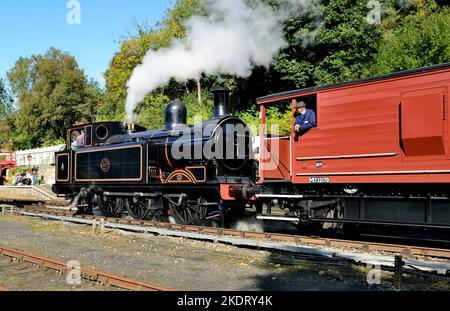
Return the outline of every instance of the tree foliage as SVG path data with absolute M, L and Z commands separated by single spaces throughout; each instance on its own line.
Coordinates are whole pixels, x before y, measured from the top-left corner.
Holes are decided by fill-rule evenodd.
M 11 124 L 13 119 L 14 109 L 14 102 L 12 97 L 4 82 L 0 78 L 0 150 L 7 147 L 11 135 L 10 130 Z
M 230 111 L 256 126 L 259 121 L 255 99 L 260 96 L 292 89 L 347 81 L 364 77 L 371 74 L 388 72 L 441 62 L 447 59 L 445 50 L 448 46 L 448 11 L 437 12 L 439 6 L 433 1 L 418 1 L 416 6 L 404 1 L 390 0 L 382 1 L 382 23 L 368 23 L 367 18 L 371 9 L 366 0 L 317 0 L 315 6 L 307 11 L 300 17 L 287 18 L 284 22 L 284 34 L 289 46 L 281 52 L 270 68 L 255 68 L 252 75 L 246 79 L 233 76 L 204 76 L 201 80 L 203 102 L 199 106 L 197 98 L 196 80 L 181 84 L 173 81 L 149 95 L 137 108 L 138 122 L 150 128 L 156 128 L 163 123 L 163 106 L 171 99 L 180 98 L 186 102 L 189 110 L 206 117 L 210 115 L 212 107 L 210 94 L 210 89 L 217 84 L 228 86 L 233 90 Z M 107 87 L 104 106 L 101 111 L 105 118 L 124 120 L 124 108 L 127 91 L 126 84 L 134 69 L 142 60 L 148 49 L 157 50 L 168 46 L 172 39 L 184 37 L 184 22 L 194 14 L 207 14 L 204 8 L 204 0 L 178 0 L 175 5 L 155 28 L 137 27 L 137 34 L 129 36 L 123 41 L 120 52 L 114 57 L 106 74 Z M 292 112 L 281 109 L 273 112 L 268 118 L 268 122 L 289 122 Z M 409 55 L 408 45 L 417 45 L 416 51 L 423 49 L 427 42 L 434 42 L 428 57 L 417 51 Z M 276 6 L 278 1 L 270 0 L 262 0 L 271 5 Z M 289 126 L 282 125 L 281 132 L 289 132 Z M 410 29 L 410 35 L 405 35 L 403 28 Z M 415 32 L 424 34 L 414 37 Z M 430 14 L 439 14 L 430 18 Z M 403 48 L 408 52 L 402 53 Z
M 131 76 L 135 67 L 141 63 L 145 55 L 148 50 L 157 50 L 161 48 L 167 47 L 174 38 L 180 38 L 184 37 L 185 33 L 183 22 L 193 15 L 202 13 L 204 9 L 204 4 L 203 0 L 179 0 L 172 10 L 168 11 L 162 21 L 153 29 L 148 30 L 144 27 L 137 25 L 136 34 L 131 35 L 122 42 L 120 51 L 115 55 L 110 64 L 109 68 L 105 74 L 106 85 L 105 104 L 99 112 L 100 117 L 108 119 L 124 120 L 125 115 L 125 111 L 124 107 L 127 94 L 127 82 Z M 161 106 L 156 109 L 156 105 L 162 105 L 167 99 L 182 96 L 193 88 L 192 84 L 187 83 L 183 86 L 173 81 L 168 86 L 157 91 L 147 97 L 139 106 L 137 110 L 138 115 L 142 115 L 145 112 L 161 110 Z M 147 116 L 139 118 L 143 125 L 154 129 L 161 121 L 152 122 Z
M 9 116 L 10 116 L 13 110 L 13 100 L 11 96 L 8 91 L 7 87 L 2 79 L 0 79 L 0 121 L 6 120 L 5 119 Z
M 324 0 L 323 11 L 314 11 L 304 18 L 300 19 L 292 18 L 285 22 L 286 37 L 290 46 L 280 54 L 274 67 L 289 88 L 295 87 L 299 88 L 308 86 L 335 83 L 361 78 L 364 74 L 364 70 L 372 60 L 378 50 L 379 43 L 382 37 L 382 30 L 380 25 L 367 23 L 367 18 L 369 11 L 366 0 Z
M 271 93 L 312 86 L 342 82 L 360 78 L 364 76 L 367 68 L 373 60 L 377 52 L 382 36 L 382 26 L 376 24 L 372 25 L 367 22 L 369 11 L 366 0 L 331 0 L 322 1 L 322 5 L 313 10 L 308 11 L 302 18 L 288 18 L 284 23 L 284 31 L 288 46 L 277 58 L 268 75 L 263 79 L 258 71 L 248 80 L 247 88 L 255 90 L 252 95 L 254 98 Z M 292 113 L 289 109 L 278 110 L 268 112 L 268 123 L 279 123 L 282 134 L 290 133 Z M 257 125 L 259 121 L 258 114 L 252 106 L 254 102 L 250 101 L 251 105 L 243 105 L 247 111 L 242 116 L 247 118 L 248 123 Z
M 310 0 L 319 5 L 303 13 L 301 17 L 290 17 L 283 22 L 284 34 L 288 45 L 278 56 L 270 68 L 254 68 L 252 75 L 246 79 L 230 75 L 212 76 L 203 75 L 200 81 L 189 81 L 182 83 L 171 81 L 148 96 L 136 108 L 137 123 L 152 129 L 161 128 L 163 124 L 163 112 L 166 103 L 177 98 L 183 100 L 188 108 L 188 122 L 193 123 L 197 114 L 207 119 L 211 115 L 213 106 L 210 91 L 216 85 L 231 87 L 232 92 L 230 111 L 256 127 L 259 121 L 255 99 L 267 94 L 299 88 L 346 81 L 373 75 L 382 74 L 450 61 L 450 9 L 446 0 L 382 0 L 381 23 L 368 23 L 367 17 L 371 10 L 367 0 Z M 4 83 L 0 80 L 0 146 L 12 136 L 18 148 L 36 147 L 57 142 L 63 137 L 66 129 L 77 122 L 101 121 L 123 121 L 125 117 L 125 102 L 127 95 L 127 83 L 135 67 L 140 64 L 148 50 L 156 50 L 167 47 L 173 39 L 185 37 L 184 22 L 194 14 L 207 14 L 204 0 L 178 0 L 155 27 L 149 27 L 144 24 L 136 24 L 134 31 L 124 36 L 120 49 L 111 61 L 108 69 L 105 73 L 106 88 L 103 92 L 94 81 L 89 81 L 72 56 L 52 48 L 46 54 L 19 59 L 8 74 L 10 93 Z M 281 106 L 268 109 L 268 125 L 280 124 L 280 134 L 290 132 L 292 113 L 288 107 Z M 277 5 L 278 0 L 261 0 L 271 5 Z
M 450 8 L 439 8 L 435 5 L 430 5 L 428 8 L 417 11 L 417 13 L 407 16 L 399 22 L 398 26 L 393 29 L 386 32 L 385 36 L 369 74 L 375 75 L 422 67 L 446 62 L 450 62 Z
M 95 114 L 95 110 L 100 96 L 98 88 L 94 83 L 88 81 L 84 73 L 79 67 L 75 59 L 71 56 L 52 47 L 45 55 L 35 55 L 28 58 L 20 58 L 8 73 L 8 78 L 13 94 L 18 100 L 19 106 L 13 122 L 14 143 L 17 148 L 29 148 L 52 144 L 63 140 L 67 129 L 77 122 L 93 122 Z

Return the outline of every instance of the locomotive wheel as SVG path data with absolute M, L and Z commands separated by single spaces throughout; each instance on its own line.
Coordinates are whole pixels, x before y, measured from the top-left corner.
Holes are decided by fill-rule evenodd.
M 196 200 L 189 200 L 189 196 L 182 194 L 176 201 L 170 197 L 166 197 L 167 208 L 170 216 L 172 217 L 176 224 L 189 225 L 200 224 L 203 220 L 207 212 L 207 206 L 204 204 L 206 203 L 201 197 Z
M 153 218 L 153 217 L 156 212 L 157 211 L 150 208 L 149 209 L 149 204 L 147 200 L 143 199 L 132 198 L 130 199 L 126 199 L 125 202 L 125 206 L 128 212 L 128 215 L 132 218 L 136 220 L 143 220 Z
M 108 199 L 100 197 L 98 200 L 98 207 L 103 216 L 108 217 L 115 217 L 120 216 L 123 210 L 124 203 L 122 199 L 116 198 L 118 199 Z

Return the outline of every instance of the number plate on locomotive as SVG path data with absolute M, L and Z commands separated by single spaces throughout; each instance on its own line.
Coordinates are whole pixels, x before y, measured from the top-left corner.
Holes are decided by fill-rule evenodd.
M 319 184 L 330 183 L 330 178 L 328 177 L 310 177 L 309 179 L 309 183 L 315 184 Z

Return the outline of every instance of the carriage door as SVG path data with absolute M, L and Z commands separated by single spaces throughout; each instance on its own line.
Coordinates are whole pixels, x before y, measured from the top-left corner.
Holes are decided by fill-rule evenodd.
M 292 114 L 292 109 L 289 102 L 281 102 L 275 110 L 273 107 L 276 106 L 272 104 L 272 110 L 261 104 L 261 117 L 260 140 L 259 152 L 260 174 L 261 180 L 291 180 L 291 137 L 290 132 L 292 128 L 291 120 L 284 119 L 278 124 L 274 124 L 267 122 L 270 117 L 274 118 L 270 115 L 275 112 L 276 116 L 287 114 L 289 118 Z
M 412 159 L 413 160 L 420 160 L 424 157 L 432 157 L 438 159 L 448 157 L 448 129 L 447 88 L 441 87 L 404 93 L 402 97 L 401 110 L 401 141 L 404 154 L 403 156 L 404 160 Z

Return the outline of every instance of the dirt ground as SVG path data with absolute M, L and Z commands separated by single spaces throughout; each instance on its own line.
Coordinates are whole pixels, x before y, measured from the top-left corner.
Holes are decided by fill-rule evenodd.
M 257 250 L 244 249 L 227 245 L 167 237 L 110 231 L 93 235 L 90 227 L 58 222 L 50 222 L 38 219 L 0 214 L 0 225 L 1 245 L 8 247 L 17 248 L 63 261 L 77 260 L 86 266 L 180 290 L 195 291 L 243 291 L 266 290 L 300 291 L 347 290 L 394 290 L 392 279 L 392 275 L 383 272 L 380 285 L 369 286 L 367 282 L 368 269 L 343 263 L 327 264 L 303 261 L 293 256 Z M 0 285 L 17 290 L 65 290 L 64 284 L 56 282 L 50 286 L 40 284 L 38 280 L 28 286 L 20 286 L 20 282 L 4 273 L 0 265 Z M 449 289 L 449 283 L 429 278 L 405 277 L 404 289 L 409 290 Z

